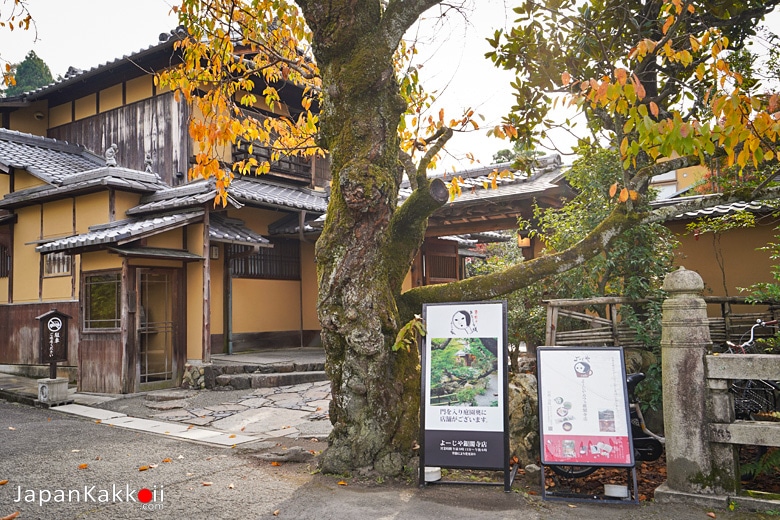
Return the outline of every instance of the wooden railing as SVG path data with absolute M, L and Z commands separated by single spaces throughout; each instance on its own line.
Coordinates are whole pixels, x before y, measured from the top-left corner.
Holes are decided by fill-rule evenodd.
M 560 299 L 543 301 L 547 306 L 547 315 L 545 344 L 563 346 L 620 346 L 629 347 L 642 345 L 633 329 L 620 321 L 619 308 L 623 305 L 640 305 L 648 302 L 648 299 L 632 299 L 620 297 L 597 297 L 585 299 Z M 738 340 L 758 319 L 769 320 L 780 317 L 780 305 L 776 302 L 763 302 L 753 305 L 747 304 L 744 297 L 703 297 L 710 310 L 709 327 L 713 344 L 719 345 L 729 341 Z M 563 317 L 570 318 L 583 326 L 561 330 L 559 320 Z M 768 337 L 774 335 L 774 329 L 756 329 L 756 337 Z M 603 307 L 602 313 L 608 319 L 586 309 L 595 307 Z

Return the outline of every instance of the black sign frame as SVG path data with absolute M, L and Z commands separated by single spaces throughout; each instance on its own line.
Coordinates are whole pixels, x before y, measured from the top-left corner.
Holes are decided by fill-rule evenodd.
M 510 466 L 509 454 L 508 395 L 507 371 L 508 367 L 507 338 L 507 300 L 498 301 L 427 304 L 423 305 L 423 320 L 426 326 L 427 336 L 421 351 L 421 381 L 419 487 L 437 484 L 474 485 L 503 485 L 505 493 L 510 491 L 518 466 Z M 454 316 L 460 313 L 469 321 L 467 334 L 482 341 L 477 326 L 476 316 L 480 310 L 492 317 L 491 324 L 499 326 L 500 330 L 480 333 L 495 339 L 497 351 L 496 356 L 500 374 L 498 383 L 501 394 L 498 399 L 501 427 L 500 431 L 482 431 L 473 427 L 459 430 L 429 429 L 430 425 L 426 419 L 428 407 L 427 396 L 430 389 L 429 370 L 430 337 L 432 333 L 437 336 L 437 326 L 429 322 L 432 314 L 439 316 Z M 430 464 L 436 467 L 469 470 L 490 470 L 503 471 L 504 477 L 503 482 L 425 481 L 425 468 Z M 475 407 L 465 407 L 455 411 L 458 421 L 471 426 L 485 420 L 486 411 Z M 494 424 L 496 419 L 496 412 L 491 412 Z M 452 328 L 454 338 L 458 333 Z M 501 314 L 496 321 L 496 312 Z

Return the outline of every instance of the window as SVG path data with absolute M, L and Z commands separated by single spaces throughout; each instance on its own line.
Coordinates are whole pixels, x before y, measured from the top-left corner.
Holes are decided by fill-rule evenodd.
M 114 330 L 120 328 L 121 318 L 121 278 L 120 273 L 106 273 L 90 275 L 85 275 L 83 296 L 84 302 L 84 330 Z
M 62 252 L 48 253 L 44 257 L 44 276 L 57 276 L 70 275 L 72 262 L 71 255 Z
M 260 248 L 258 253 L 247 254 L 251 250 L 248 246 L 232 245 L 227 245 L 234 277 L 239 278 L 300 280 L 300 249 L 298 240 L 277 239 L 272 241 L 273 248 Z
M 11 258 L 9 250 L 7 246 L 0 244 L 0 278 L 8 278 L 10 271 L 10 266 Z

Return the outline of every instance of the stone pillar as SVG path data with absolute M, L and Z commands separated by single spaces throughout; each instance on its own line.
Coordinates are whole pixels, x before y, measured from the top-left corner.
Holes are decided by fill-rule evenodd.
M 666 276 L 663 288 L 670 295 L 663 305 L 661 347 L 662 355 L 664 422 L 666 440 L 667 482 L 668 488 L 677 492 L 700 494 L 719 494 L 723 492 L 717 482 L 711 457 L 707 435 L 707 392 L 705 368 L 705 354 L 711 344 L 705 303 L 701 295 L 704 285 L 702 279 L 696 272 L 681 268 Z

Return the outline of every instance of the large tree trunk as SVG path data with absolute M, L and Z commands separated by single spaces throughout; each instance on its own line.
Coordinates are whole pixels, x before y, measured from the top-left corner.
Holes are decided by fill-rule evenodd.
M 423 237 L 423 219 L 417 219 L 419 230 L 408 247 L 397 247 L 393 222 L 401 176 L 397 127 L 404 108 L 393 68 L 393 54 L 403 31 L 388 31 L 378 2 L 300 2 L 314 35 L 314 50 L 322 76 L 324 95 L 321 125 L 322 146 L 331 153 L 332 190 L 325 227 L 316 247 L 319 287 L 318 310 L 332 391 L 330 414 L 334 428 L 320 465 L 326 472 L 375 471 L 384 475 L 399 475 L 410 458 L 417 435 L 419 400 L 419 352 L 391 351 L 399 325 L 395 299 L 414 250 L 418 248 Z

